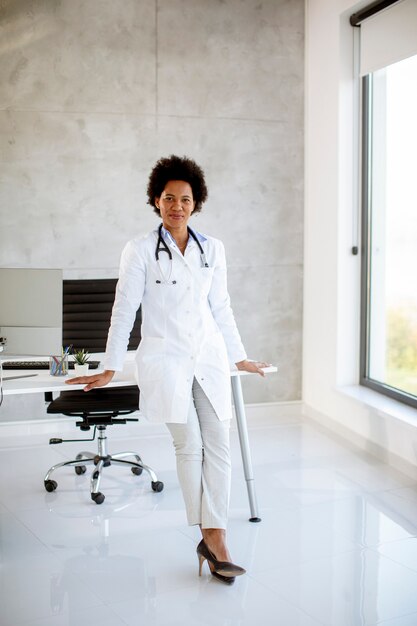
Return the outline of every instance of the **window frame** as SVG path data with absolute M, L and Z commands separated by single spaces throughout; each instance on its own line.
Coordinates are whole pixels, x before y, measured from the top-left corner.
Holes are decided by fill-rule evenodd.
M 372 223 L 372 128 L 373 92 L 373 75 L 367 75 L 362 78 L 361 100 L 362 122 L 361 145 L 361 230 L 362 236 L 361 257 L 361 284 L 360 327 L 360 384 L 402 403 L 417 408 L 417 397 L 413 395 L 390 386 L 369 377 L 369 369 L 371 301 L 371 245 Z

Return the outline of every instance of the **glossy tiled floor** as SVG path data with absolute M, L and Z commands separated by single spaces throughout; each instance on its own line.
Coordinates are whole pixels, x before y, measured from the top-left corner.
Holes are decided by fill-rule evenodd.
M 207 568 L 199 579 L 195 548 L 199 533 L 186 525 L 169 436 L 140 436 L 140 427 L 114 427 L 109 436 L 111 450 L 137 449 L 165 483 L 165 491 L 153 494 L 145 476 L 135 477 L 119 466 L 107 469 L 101 488 L 107 499 L 99 507 L 89 500 L 88 475 L 76 476 L 73 470 L 62 470 L 56 477 L 60 485 L 54 494 L 43 490 L 43 475 L 49 466 L 87 447 L 74 444 L 48 446 L 48 436 L 0 441 L 0 626 L 139 626 L 357 626 L 379 624 L 386 626 L 417 626 L 417 484 L 369 456 L 354 450 L 317 428 L 314 423 L 291 416 L 249 429 L 262 523 L 249 524 L 246 489 L 242 474 L 236 431 L 232 433 L 234 468 L 228 543 L 235 561 L 246 567 L 249 573 L 229 588 L 211 578 Z

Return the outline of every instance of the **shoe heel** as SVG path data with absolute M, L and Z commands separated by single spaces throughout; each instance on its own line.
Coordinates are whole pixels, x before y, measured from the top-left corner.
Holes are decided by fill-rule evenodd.
M 205 560 L 205 557 L 201 555 L 198 555 L 199 563 L 199 576 L 202 576 L 202 567 Z

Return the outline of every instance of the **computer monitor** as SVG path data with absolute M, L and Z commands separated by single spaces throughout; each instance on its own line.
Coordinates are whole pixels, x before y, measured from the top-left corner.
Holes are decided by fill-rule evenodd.
M 42 269 L 0 268 L 0 336 L 6 340 L 1 358 L 23 355 L 39 356 L 60 354 L 62 349 L 62 269 Z

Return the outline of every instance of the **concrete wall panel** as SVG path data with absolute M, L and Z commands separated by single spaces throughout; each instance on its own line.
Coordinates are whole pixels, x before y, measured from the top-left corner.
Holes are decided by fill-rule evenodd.
M 210 197 L 202 213 L 193 219 L 194 227 L 224 240 L 228 256 L 230 289 L 236 316 L 250 355 L 278 363 L 281 373 L 266 380 L 244 380 L 248 402 L 298 400 L 301 392 L 301 316 L 303 225 L 303 0 L 126 0 L 116 3 L 106 0 L 3 0 L 0 7 L 0 265 L 20 267 L 62 267 L 67 278 L 116 276 L 121 248 L 132 235 L 149 232 L 159 221 L 145 201 L 148 172 L 160 156 L 184 153 L 196 159 L 205 169 Z M 39 416 L 39 410 L 28 401 L 20 419 Z

